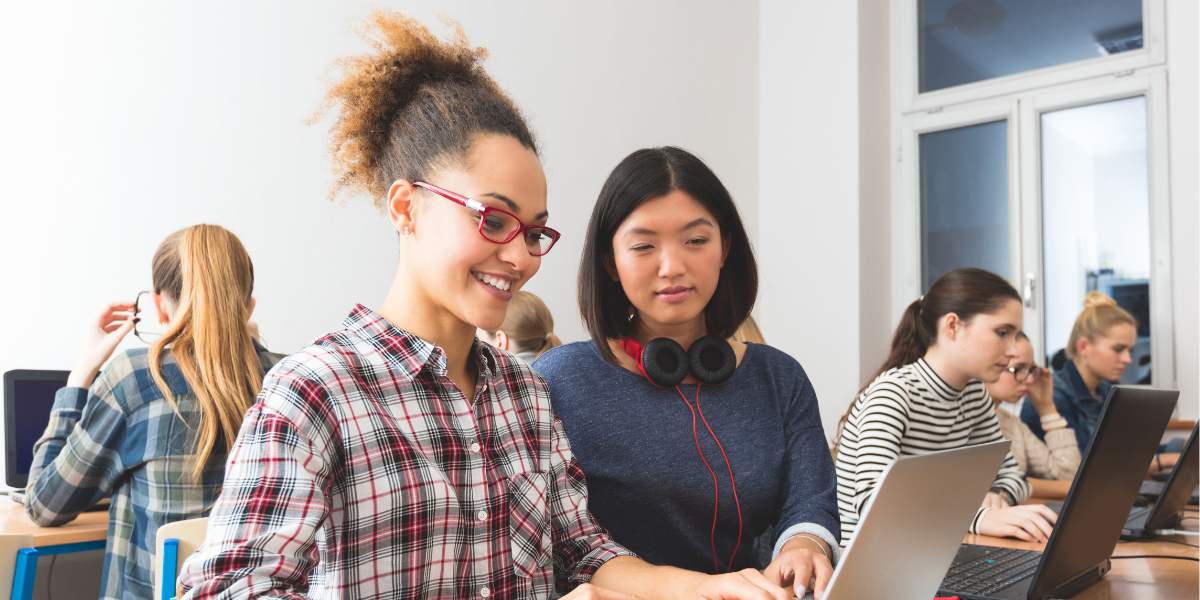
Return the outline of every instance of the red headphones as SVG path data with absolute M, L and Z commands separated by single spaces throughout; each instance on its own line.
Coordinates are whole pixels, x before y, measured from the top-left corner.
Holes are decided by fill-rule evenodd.
M 719 573 L 720 569 L 715 548 L 715 528 L 717 520 L 719 503 L 719 490 L 718 479 L 705 457 L 699 444 L 696 417 L 697 413 L 717 445 L 726 463 L 731 482 L 739 521 L 738 541 L 729 561 L 727 572 L 731 572 L 733 560 L 739 547 L 743 527 L 739 500 L 731 467 L 722 445 L 705 418 L 699 404 L 699 390 L 702 385 L 718 385 L 728 380 L 736 370 L 736 356 L 731 345 L 724 339 L 714 335 L 707 335 L 695 341 L 686 353 L 678 343 L 669 338 L 656 338 L 647 343 L 644 349 L 636 340 L 626 338 L 619 340 L 621 347 L 634 360 L 640 370 L 650 382 L 659 387 L 674 387 L 692 413 L 693 434 L 699 456 L 712 476 L 714 484 L 714 515 L 710 536 L 710 546 L 713 551 L 715 572 Z M 690 372 L 698 382 L 694 408 L 679 387 Z

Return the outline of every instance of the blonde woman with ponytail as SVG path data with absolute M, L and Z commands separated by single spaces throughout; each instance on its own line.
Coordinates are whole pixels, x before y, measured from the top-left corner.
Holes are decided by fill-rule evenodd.
M 152 262 L 154 312 L 142 308 L 134 319 L 134 303 L 121 302 L 108 305 L 90 325 L 77 363 L 57 397 L 46 432 L 34 447 L 35 459 L 30 472 L 26 511 L 39 526 L 63 525 L 99 501 L 111 496 L 110 521 L 101 598 L 152 598 L 155 535 L 160 525 L 207 515 L 222 486 L 227 448 L 260 388 L 264 372 L 281 357 L 267 352 L 254 338 L 250 317 L 254 310 L 252 262 L 238 238 L 218 225 L 198 225 L 174 233 L 161 243 Z M 166 332 L 148 348 L 129 350 L 108 359 L 137 321 L 154 318 L 166 325 Z
M 1054 404 L 1068 427 L 1074 430 L 1080 452 L 1085 452 L 1112 386 L 1119 381 L 1126 367 L 1132 363 L 1131 351 L 1137 340 L 1137 322 L 1131 314 L 1117 305 L 1113 298 L 1092 290 L 1085 298 L 1084 309 L 1076 319 L 1065 349 L 1068 359 L 1062 370 L 1054 373 Z M 1021 419 L 1039 439 L 1045 440 L 1046 433 L 1037 410 L 1028 401 L 1022 408 Z M 1178 453 L 1161 455 L 1150 470 L 1172 466 L 1178 458 Z
M 509 352 L 529 365 L 547 351 L 562 344 L 558 337 L 553 334 L 554 321 L 549 309 L 539 297 L 529 292 L 520 291 L 513 295 L 501 327 L 495 330 L 478 329 L 477 335 L 480 339 L 497 348 Z

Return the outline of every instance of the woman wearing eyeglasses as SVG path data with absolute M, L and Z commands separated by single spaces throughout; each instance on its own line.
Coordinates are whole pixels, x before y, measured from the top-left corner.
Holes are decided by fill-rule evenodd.
M 1026 474 L 1031 487 L 1031 496 L 1045 498 L 1065 498 L 1075 473 L 1081 463 L 1081 454 L 1076 442 L 1075 432 L 1058 412 L 1054 403 L 1054 379 L 1050 371 L 1035 364 L 1033 348 L 1027 336 L 1021 331 L 1017 336 L 1018 355 L 996 381 L 987 385 L 987 389 L 995 404 L 997 416 L 1003 435 L 1012 442 L 1011 452 L 1019 467 Z M 1028 404 L 1036 410 L 1042 430 L 1046 432 L 1044 442 L 1022 422 L 1021 418 L 1002 407 L 1002 403 L 1017 404 L 1023 398 L 1028 398 Z
M 270 354 L 254 340 L 249 319 L 254 310 L 252 261 L 235 235 L 217 225 L 198 225 L 173 233 L 157 248 L 152 265 L 153 292 L 137 297 L 153 299 L 154 309 L 136 303 L 112 303 L 91 322 L 77 363 L 56 399 L 45 434 L 35 445 L 25 507 L 32 520 L 42 526 L 62 526 L 99 501 L 111 496 L 110 517 L 101 598 L 149 600 L 153 595 L 155 536 L 160 525 L 207 515 L 220 490 L 225 468 L 226 450 L 261 385 L 263 375 L 281 356 Z M 151 347 L 125 351 L 109 360 L 117 345 L 132 330 Z M 154 339 L 136 328 L 139 320 L 155 319 L 165 326 L 165 334 Z
M 419 23 L 394 13 L 374 11 L 368 21 L 373 51 L 340 61 L 343 72 L 326 97 L 338 110 L 332 133 L 338 188 L 369 193 L 383 206 L 399 236 L 399 259 L 390 290 L 377 311 L 358 304 L 339 328 L 278 364 L 267 377 L 231 451 L 224 488 L 209 521 L 205 542 L 182 569 L 187 598 L 547 598 L 554 586 L 571 598 L 677 597 L 786 599 L 782 589 L 769 592 L 740 576 L 712 577 L 645 563 L 616 543 L 591 517 L 583 474 L 550 404 L 545 382 L 520 360 L 477 339 L 476 330 L 500 327 L 512 296 L 531 279 L 559 236 L 548 226 L 546 182 L 534 139 L 520 111 L 481 67 L 484 50 L 469 46 L 460 27 L 452 42 L 441 42 Z

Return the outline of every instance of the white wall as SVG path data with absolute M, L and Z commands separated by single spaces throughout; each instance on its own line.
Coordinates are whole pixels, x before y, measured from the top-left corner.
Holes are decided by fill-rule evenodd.
M 858 16 L 855 2 L 798 3 L 782 0 L 764 0 L 760 6 L 760 241 L 761 293 L 760 325 L 768 342 L 794 356 L 803 365 L 816 390 L 827 435 L 832 436 L 837 422 L 859 388 L 859 137 Z
M 1175 372 L 1180 393 L 1179 418 L 1195 420 L 1200 416 L 1200 234 L 1200 88 L 1200 48 L 1197 31 L 1200 26 L 1200 10 L 1194 0 L 1167 0 L 1167 54 L 1169 66 L 1170 172 L 1174 312 L 1176 361 Z
M 859 287 L 859 386 L 865 384 L 887 357 L 892 330 L 891 267 L 891 171 L 894 153 L 891 148 L 891 81 L 890 0 L 858 0 L 859 51 L 858 62 L 859 94 L 859 275 L 861 283 Z
M 565 234 L 527 289 L 544 297 L 557 319 L 557 332 L 565 341 L 585 338 L 576 307 L 575 279 L 586 221 L 603 180 L 620 159 L 640 146 L 676 144 L 696 152 L 713 166 L 739 202 L 753 237 L 757 237 L 758 153 L 758 20 L 756 4 L 688 1 L 564 3 L 549 0 L 484 3 L 462 1 L 316 2 L 97 3 L 74 0 L 55 3 L 5 3 L 0 9 L 0 65 L 5 91 L 0 100 L 0 313 L 7 315 L 0 368 L 70 368 L 84 322 L 107 301 L 128 298 L 150 286 L 150 256 L 169 232 L 201 221 L 225 225 L 241 237 L 256 264 L 257 320 L 272 349 L 288 353 L 336 327 L 356 301 L 376 308 L 386 293 L 396 262 L 395 232 L 365 197 L 338 206 L 327 201 L 330 175 L 327 125 L 303 125 L 324 94 L 323 76 L 336 58 L 367 49 L 352 33 L 353 19 L 377 3 L 416 16 L 442 33 L 437 17 L 441 11 L 461 20 L 474 43 L 490 48 L 489 70 L 525 110 L 542 143 L 549 182 L 551 225 Z

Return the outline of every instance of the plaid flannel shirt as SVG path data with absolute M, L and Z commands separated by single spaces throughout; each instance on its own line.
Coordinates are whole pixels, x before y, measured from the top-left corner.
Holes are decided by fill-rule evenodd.
M 45 433 L 34 446 L 34 458 L 29 476 L 26 511 L 33 521 L 44 526 L 63 525 L 103 498 L 111 496 L 110 516 L 101 592 L 101 598 L 119 600 L 153 598 L 155 538 L 159 525 L 204 516 L 219 494 L 226 457 L 223 445 L 212 449 L 198 484 L 193 482 L 194 450 L 198 429 L 187 424 L 199 422 L 203 412 L 170 351 L 162 353 L 162 371 L 180 412 L 176 414 L 152 379 L 147 348 L 123 351 L 112 358 L 89 390 L 64 386 L 57 393 Z M 263 373 L 281 358 L 256 344 Z
M 359 304 L 338 330 L 279 363 L 268 375 L 257 404 L 249 411 L 230 455 L 223 492 L 211 515 L 204 544 L 184 565 L 182 579 L 187 599 L 268 597 L 273 598 L 545 598 L 554 582 L 564 590 L 586 581 L 606 560 L 629 552 L 610 540 L 588 513 L 586 482 L 558 420 L 552 412 L 545 382 L 523 362 L 476 340 L 473 351 L 479 373 L 472 405 L 447 376 L 445 351 L 396 327 Z

